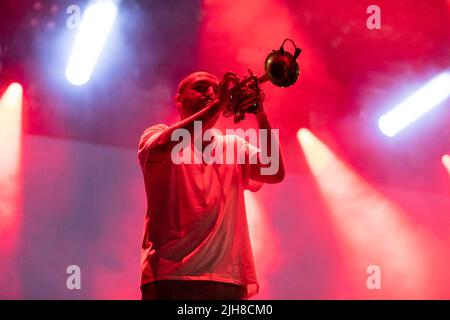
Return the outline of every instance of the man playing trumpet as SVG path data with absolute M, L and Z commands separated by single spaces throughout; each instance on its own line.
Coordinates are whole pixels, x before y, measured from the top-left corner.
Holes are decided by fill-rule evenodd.
M 160 124 L 147 128 L 140 139 L 138 155 L 145 183 L 148 206 L 144 226 L 141 261 L 141 283 L 142 299 L 247 299 L 257 293 L 259 289 L 255 270 L 244 201 L 244 190 L 258 191 L 264 183 L 278 183 L 283 180 L 285 173 L 280 149 L 262 104 L 263 97 L 257 82 L 240 93 L 246 98 L 237 104 L 242 113 L 249 109 L 255 115 L 260 131 L 267 135 L 258 147 L 235 135 L 222 135 L 212 130 L 220 115 L 225 112 L 230 101 L 230 73 L 226 74 L 222 80 L 207 72 L 195 72 L 183 79 L 178 86 L 175 101 L 181 120 L 171 126 Z M 215 156 L 231 144 L 248 160 L 222 163 L 207 163 L 203 160 L 189 163 L 173 161 L 174 148 L 179 142 L 180 133 L 188 133 L 194 140 L 183 146 L 183 152 L 190 151 L 194 157 L 204 154 L 205 149 L 214 149 Z M 277 152 L 278 165 L 276 171 L 269 174 L 264 170 L 268 165 L 260 155 Z M 194 133 L 195 125 L 201 122 L 201 135 Z M 209 139 L 203 139 L 204 135 L 209 129 Z

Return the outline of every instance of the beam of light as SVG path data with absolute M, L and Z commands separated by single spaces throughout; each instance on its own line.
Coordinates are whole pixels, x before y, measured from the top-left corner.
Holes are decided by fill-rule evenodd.
M 21 126 L 22 102 L 23 90 L 21 85 L 17 83 L 13 83 L 8 88 L 0 100 L 0 207 L 0 260 L 2 265 L 0 275 L 0 296 L 4 298 L 17 298 L 20 290 L 20 279 L 17 269 L 14 265 L 14 260 L 17 250 L 16 248 L 18 239 L 21 219 L 20 201 L 19 196 L 21 187 L 20 178 L 21 134 L 22 131 Z
M 244 192 L 246 210 L 248 221 L 249 231 L 254 258 L 258 281 L 261 286 L 260 291 L 257 296 L 254 297 L 257 299 L 270 299 L 270 274 L 273 273 L 280 264 L 281 258 L 275 254 L 280 252 L 276 238 L 276 237 L 271 229 L 266 217 L 265 212 L 256 198 L 255 194 L 247 190 Z M 268 260 L 267 253 L 270 252 L 271 257 Z
M 341 235 L 346 247 L 349 251 L 347 253 L 348 266 L 354 280 L 350 280 L 351 296 L 355 295 L 367 298 L 373 291 L 367 289 L 365 281 L 367 280 L 366 268 L 371 265 L 377 265 L 381 268 L 382 276 L 382 283 L 378 298 L 415 298 L 426 296 L 433 290 L 432 285 L 427 285 L 427 280 L 432 276 L 427 255 L 430 244 L 420 231 L 420 227 L 412 225 L 407 220 L 406 214 L 381 193 L 376 190 L 347 166 L 323 143 L 309 131 L 305 129 L 300 129 L 297 136 L 303 150 L 308 164 L 330 213 L 337 232 Z
M 441 104 L 445 100 L 450 96 L 450 72 L 447 71 L 440 74 L 431 80 L 420 89 L 404 101 L 390 111 L 379 118 L 378 125 L 381 132 L 387 136 L 392 137 L 425 114 Z
M 3 172 L 15 172 L 18 168 L 19 153 L 21 129 L 21 122 L 22 102 L 23 90 L 21 85 L 17 83 L 12 83 L 7 89 L 0 101 L 0 119 L 1 123 L 0 128 L 1 150 L 0 165 L 0 169 Z
M 442 156 L 442 162 L 444 166 L 447 170 L 450 175 L 450 155 L 446 154 Z
M 104 0 L 97 0 L 88 6 L 83 16 L 79 30 L 76 37 L 75 44 L 68 63 L 65 74 L 69 82 L 75 85 L 84 85 L 89 81 L 91 74 L 100 55 L 117 15 L 118 8 L 114 1 Z

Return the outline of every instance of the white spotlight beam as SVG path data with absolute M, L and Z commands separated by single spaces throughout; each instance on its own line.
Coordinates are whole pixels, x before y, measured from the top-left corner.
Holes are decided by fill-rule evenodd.
M 449 173 L 450 175 L 450 155 L 448 154 L 444 154 L 442 158 L 442 162 L 445 167 Z
M 378 125 L 381 132 L 387 136 L 392 137 L 405 128 L 414 122 L 422 116 L 439 105 L 450 96 L 450 72 L 446 71 L 436 76 L 415 93 L 390 111 L 379 118 Z
M 75 44 L 68 63 L 65 74 L 69 82 L 75 85 L 83 85 L 87 83 L 95 66 L 116 18 L 118 9 L 116 3 L 111 0 L 94 0 L 87 8 L 83 16 L 79 30 L 76 37 Z

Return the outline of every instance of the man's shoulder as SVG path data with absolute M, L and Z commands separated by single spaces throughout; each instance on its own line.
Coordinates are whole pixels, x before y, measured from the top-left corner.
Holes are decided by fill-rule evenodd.
M 156 133 L 161 132 L 167 129 L 169 127 L 165 124 L 156 124 L 145 129 L 142 134 L 141 137 L 142 138 L 150 136 Z
M 149 127 L 144 130 L 144 133 L 150 131 L 162 131 L 168 128 L 169 126 L 165 124 L 156 124 L 154 125 Z
M 164 124 L 156 124 L 144 130 L 139 140 L 139 148 L 140 150 L 149 145 L 150 142 L 154 140 L 155 137 L 156 139 L 156 135 L 162 132 L 168 128 L 168 126 Z

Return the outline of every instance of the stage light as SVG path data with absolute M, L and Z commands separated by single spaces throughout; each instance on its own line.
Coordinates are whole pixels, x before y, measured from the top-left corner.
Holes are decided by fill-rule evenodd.
M 21 85 L 20 84 L 15 82 L 15 83 L 10 84 L 0 100 L 0 106 L 1 104 L 3 108 L 16 108 L 20 106 L 21 106 L 22 100 L 23 89 Z
M 331 153 L 324 152 L 323 148 L 322 148 L 320 143 L 317 143 L 318 139 L 306 128 L 303 128 L 298 130 L 297 134 L 297 138 L 303 149 L 308 150 L 307 158 L 314 158 L 315 168 L 318 169 L 326 165 L 330 161 L 330 157 Z
M 450 96 L 450 72 L 443 72 L 431 80 L 424 86 L 404 101 L 387 113 L 379 118 L 378 125 L 381 132 L 387 136 L 392 137 L 425 114 L 441 104 L 446 99 Z
M 109 34 L 116 18 L 118 9 L 114 1 L 104 0 L 97 0 L 87 7 L 82 19 L 80 27 L 75 40 L 75 44 L 65 72 L 67 78 L 70 83 L 80 86 L 86 84 L 89 80 Z
M 0 258 L 2 265 L 2 271 L 0 274 L 0 284 L 7 284 L 8 290 L 0 294 L 4 298 L 12 298 L 17 297 L 21 287 L 17 267 L 14 263 L 14 259 L 19 251 L 17 248 L 19 241 L 21 217 L 21 201 L 20 197 L 21 191 L 21 146 L 22 94 L 23 90 L 21 85 L 17 83 L 13 83 L 8 88 L 0 100 L 0 207 Z
M 303 143 L 307 144 L 311 144 L 312 142 L 312 135 L 310 131 L 304 128 L 302 128 L 298 130 L 297 135 L 298 140 L 302 142 Z
M 22 107 L 22 86 L 17 83 L 13 83 L 8 88 L 0 100 L 0 143 L 1 147 L 0 156 L 0 190 L 2 190 L 2 195 L 0 195 L 0 219 L 2 223 L 0 230 L 4 227 L 8 225 L 14 215 L 15 210 L 12 209 L 16 203 L 11 202 L 12 196 L 15 193 L 17 180 L 17 173 L 19 168 L 20 152 L 21 121 Z
M 0 136 L 2 149 L 1 162 L 3 166 L 8 166 L 15 165 L 13 160 L 11 164 L 9 160 L 15 154 L 14 150 L 18 147 L 18 138 L 21 132 L 22 99 L 23 89 L 19 82 L 10 84 L 0 100 Z
M 381 298 L 419 298 L 426 295 L 426 290 L 434 290 L 426 281 L 431 275 L 426 257 L 427 249 L 432 248 L 425 235 L 420 232 L 420 228 L 410 222 L 407 215 L 388 198 L 373 187 L 346 164 L 324 143 L 309 131 L 302 129 L 298 134 L 298 138 L 304 152 L 307 162 L 330 214 L 330 218 L 348 251 L 344 253 L 349 272 L 355 274 L 355 288 L 362 288 L 348 294 L 353 295 L 358 295 L 365 298 L 370 294 L 366 287 L 360 285 L 366 281 L 366 274 L 360 271 L 374 263 L 382 268 L 383 275 Z
M 450 175 L 450 155 L 446 154 L 442 156 L 442 162 L 444 166 L 447 170 L 449 173 Z

